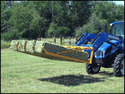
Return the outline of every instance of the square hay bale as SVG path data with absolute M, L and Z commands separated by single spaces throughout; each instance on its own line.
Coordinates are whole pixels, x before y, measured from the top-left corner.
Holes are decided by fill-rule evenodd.
M 19 40 L 12 40 L 11 42 L 10 49 L 17 51 L 18 49 L 18 47 L 17 47 L 19 43 Z M 16 47 L 16 45 L 17 45 L 17 46 Z
M 28 42 L 27 40 L 26 47 L 26 52 L 33 53 L 35 52 L 33 51 L 35 51 L 33 47 L 35 47 L 35 45 L 36 41 L 34 40 L 29 40 Z
M 44 45 L 44 41 L 36 41 L 35 48 L 35 52 L 38 53 L 43 53 L 42 46 Z
M 56 53 L 54 54 L 62 52 L 74 50 L 70 48 L 66 48 L 62 46 L 56 45 L 58 44 L 44 42 L 43 45 L 46 50 L 47 51 L 52 53 Z M 73 58 L 85 61 L 88 61 L 88 53 L 86 52 L 79 51 L 76 51 L 68 53 L 61 54 L 61 55 Z
M 18 50 L 24 52 L 25 51 L 24 44 L 26 47 L 27 40 L 19 40 Z
M 75 49 L 67 48 L 66 48 L 62 46 L 52 43 L 42 41 L 28 40 L 12 40 L 11 44 L 11 48 L 12 50 L 16 50 L 30 54 L 40 56 L 52 58 L 51 57 L 53 58 L 52 55 L 46 55 L 42 48 L 44 45 L 44 47 L 46 50 L 48 52 L 56 54 L 58 53 L 59 55 L 66 56 L 71 58 L 80 59 L 78 60 L 88 61 L 88 54 L 87 52 L 77 51 L 67 53 L 59 54 L 62 52 L 74 50 Z M 24 45 L 26 45 L 26 49 L 24 49 Z M 18 45 L 18 48 L 15 46 Z M 55 55 L 54 57 L 56 57 Z M 66 58 L 65 60 L 67 60 Z

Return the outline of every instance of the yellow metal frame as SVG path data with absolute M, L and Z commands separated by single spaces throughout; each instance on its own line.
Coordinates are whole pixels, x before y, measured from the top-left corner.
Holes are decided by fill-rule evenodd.
M 46 54 L 60 57 L 72 60 L 81 62 L 86 63 L 92 64 L 93 55 L 94 49 L 93 47 L 88 47 L 76 46 L 78 47 L 72 46 L 63 46 L 67 48 L 71 48 L 74 49 L 70 51 L 66 51 L 58 53 L 54 54 L 56 53 L 52 53 L 47 51 L 46 50 L 44 47 L 44 45 L 42 48 L 45 53 Z M 85 49 L 91 49 L 92 50 L 91 53 L 90 60 L 86 61 L 81 60 L 69 57 L 61 55 L 62 54 L 71 52 L 80 50 L 84 50 Z
M 45 53 L 46 54 L 47 54 L 60 57 L 72 60 L 81 62 L 86 63 L 92 64 L 93 56 L 94 48 L 92 47 L 88 47 L 76 46 L 78 47 L 72 46 L 63 46 L 67 48 L 71 48 L 74 49 L 70 51 L 66 51 L 54 54 L 54 53 L 47 52 L 45 48 L 44 49 L 44 45 L 42 48 Z M 91 53 L 90 60 L 86 61 L 81 60 L 69 57 L 61 55 L 62 54 L 76 51 L 81 50 L 85 50 L 86 49 L 91 49 L 92 50 Z M 18 46 L 16 43 L 16 47 L 18 51 Z M 26 45 L 24 45 L 24 49 L 26 50 Z M 33 50 L 35 48 L 33 45 Z M 10 47 L 10 44 L 7 45 Z

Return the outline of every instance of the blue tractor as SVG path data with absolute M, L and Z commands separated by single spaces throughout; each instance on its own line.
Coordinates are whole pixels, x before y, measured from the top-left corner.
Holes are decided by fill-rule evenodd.
M 124 21 L 117 21 L 119 22 L 114 22 L 110 24 L 111 28 L 110 33 L 106 33 L 106 25 L 104 31 L 105 32 L 101 32 L 96 35 L 91 33 L 83 33 L 83 35 L 78 39 L 74 45 L 75 46 L 61 46 L 49 43 L 43 42 L 38 46 L 42 48 L 42 53 L 42 54 L 49 57 L 49 55 L 54 56 L 60 57 L 65 59 L 86 63 L 86 70 L 88 74 L 92 74 L 99 73 L 101 67 L 107 68 L 109 67 L 113 67 L 113 72 L 116 77 L 119 77 L 124 75 Z M 19 41 L 15 41 L 13 42 L 12 43 L 13 47 L 15 47 L 17 51 L 19 46 L 18 47 Z M 35 48 L 35 44 L 32 46 L 30 46 L 36 56 Z M 25 42 L 25 45 L 24 44 L 20 44 L 25 46 L 22 48 L 26 53 L 26 43 L 28 42 Z M 67 48 L 72 48 L 70 49 L 65 49 Z M 42 47 L 41 46 L 42 44 Z
M 110 34 L 105 32 L 101 32 L 96 35 L 91 33 L 84 33 L 78 40 L 74 45 L 75 46 L 92 47 L 94 48 L 94 50 L 92 64 L 90 64 L 86 63 L 86 70 L 88 74 L 92 74 L 99 73 L 101 66 L 105 68 L 113 67 L 113 72 L 116 77 L 119 77 L 124 75 L 124 21 L 117 21 L 119 22 L 114 22 L 110 24 L 111 27 Z M 83 50 L 88 53 L 89 53 L 89 57 L 87 58 L 90 58 L 91 52 L 91 50 L 89 49 L 85 49 L 87 50 Z M 103 30 L 106 31 L 106 29 Z

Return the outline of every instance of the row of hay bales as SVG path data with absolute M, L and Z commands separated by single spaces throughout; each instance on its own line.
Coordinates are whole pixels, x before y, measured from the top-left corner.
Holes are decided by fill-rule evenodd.
M 44 47 L 45 48 L 47 52 L 54 53 L 54 54 L 66 51 L 74 50 L 73 49 L 67 48 L 64 47 L 56 44 L 42 41 L 30 40 L 12 40 L 11 43 L 11 47 L 9 47 L 13 50 L 27 53 L 31 53 L 35 55 L 35 54 L 44 55 L 43 52 L 44 54 L 43 48 L 41 47 Z M 75 52 L 65 53 L 60 55 L 66 56 L 71 58 L 75 58 L 81 60 L 88 61 L 88 53 L 80 51 L 73 51 Z

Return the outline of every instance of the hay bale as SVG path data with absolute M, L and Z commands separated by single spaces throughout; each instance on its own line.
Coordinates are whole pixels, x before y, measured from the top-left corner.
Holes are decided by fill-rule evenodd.
M 40 41 L 36 41 L 35 50 L 36 53 L 42 53 L 40 54 L 44 53 L 43 49 L 42 48 L 43 45 L 47 52 L 48 52 L 56 54 L 62 52 L 66 51 L 70 51 L 74 49 L 68 48 L 66 48 L 62 46 L 52 43 Z M 88 53 L 86 52 L 79 51 L 75 51 L 73 52 L 67 53 L 61 54 L 61 55 L 69 57 L 78 59 L 86 61 L 88 61 Z
M 50 56 L 44 54 L 44 52 L 42 48 L 43 45 L 47 52 L 48 52 L 56 54 L 62 52 L 66 51 L 70 51 L 74 49 L 68 48 L 66 48 L 62 46 L 60 46 L 56 44 L 42 41 L 36 41 L 35 50 L 35 54 L 33 55 L 37 54 L 39 56 L 43 56 L 43 54 L 45 58 L 47 56 L 49 58 L 54 58 Z M 68 53 L 61 54 L 61 55 L 69 57 L 78 59 L 86 61 L 88 61 L 88 53 L 80 51 L 77 51 Z M 65 60 L 67 60 L 66 58 Z M 55 56 L 54 57 L 55 59 Z
M 48 52 L 55 53 L 55 54 L 58 53 L 66 51 L 70 51 L 74 49 L 66 48 L 62 46 L 56 45 L 58 44 L 44 42 L 43 47 L 44 45 L 44 47 Z M 88 61 L 88 53 L 86 52 L 79 51 L 75 51 L 73 52 L 67 53 L 61 54 L 61 55 L 69 57 L 78 59 L 86 61 Z
M 11 42 L 10 49 L 17 51 L 18 49 L 19 40 L 12 40 Z M 16 47 L 16 45 L 17 45 L 17 46 Z
M 24 44 L 26 47 L 27 40 L 19 40 L 18 49 L 20 51 L 25 51 Z
M 48 56 L 46 55 L 45 55 L 43 50 L 42 47 L 43 45 L 46 50 L 46 51 L 51 53 L 58 54 L 56 53 L 60 54 L 60 52 L 70 51 L 74 49 L 68 48 L 66 48 L 62 46 L 52 43 L 42 41 L 28 40 L 30 41 L 24 40 L 12 40 L 11 45 L 11 47 L 13 50 L 18 50 L 26 53 L 35 55 L 40 56 Z M 65 56 L 72 58 L 79 59 L 79 60 L 88 61 L 88 54 L 87 52 L 77 51 L 73 51 L 75 52 L 65 53 L 60 55 Z M 24 49 L 24 44 L 26 45 L 26 49 Z M 16 44 L 18 45 L 18 49 L 17 49 Z
M 35 45 L 36 41 L 34 40 L 29 40 L 28 42 L 27 40 L 26 47 L 26 52 L 34 53 L 34 48 L 32 48 L 36 46 Z
M 35 52 L 38 53 L 43 53 L 42 47 L 44 44 L 44 42 L 42 41 L 36 41 L 35 48 Z

